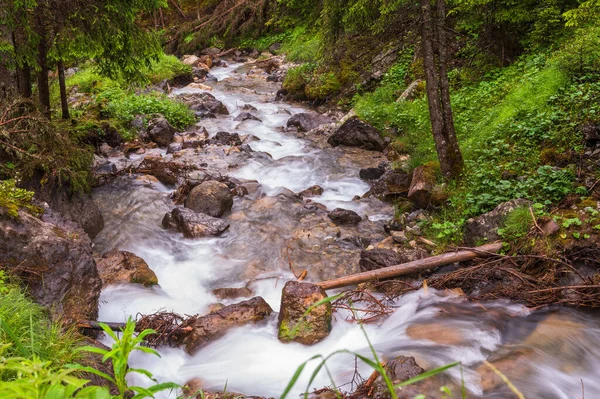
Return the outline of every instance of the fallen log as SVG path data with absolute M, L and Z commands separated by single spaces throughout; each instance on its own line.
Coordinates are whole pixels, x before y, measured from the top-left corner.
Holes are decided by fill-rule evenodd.
M 369 281 L 395 277 L 423 271 L 449 264 L 458 262 L 462 262 L 473 259 L 477 257 L 484 257 L 497 252 L 502 248 L 503 243 L 497 242 L 477 247 L 467 250 L 462 250 L 443 254 L 423 259 L 370 271 L 355 274 L 331 280 L 324 281 L 315 284 L 327 290 L 362 283 Z

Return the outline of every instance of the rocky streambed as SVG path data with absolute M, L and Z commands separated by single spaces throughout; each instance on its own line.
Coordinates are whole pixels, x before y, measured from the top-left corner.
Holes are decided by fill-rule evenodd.
M 131 365 L 151 370 L 160 381 L 171 381 L 214 392 L 225 390 L 264 397 L 279 397 L 299 365 L 313 356 L 345 349 L 371 357 L 365 334 L 385 362 L 392 377 L 401 380 L 428 369 L 459 361 L 463 364 L 400 394 L 412 398 L 417 392 L 439 397 L 442 384 L 451 387 L 457 398 L 462 379 L 471 397 L 504 398 L 514 395 L 500 377 L 483 362 L 489 361 L 512 381 L 527 398 L 564 398 L 583 397 L 600 397 L 600 317 L 559 307 L 534 310 L 506 301 L 471 303 L 458 291 L 418 290 L 385 302 L 385 312 L 361 328 L 349 310 L 322 305 L 309 329 L 294 324 L 308 306 L 326 294 L 306 282 L 315 282 L 426 257 L 430 243 L 419 237 L 417 221 L 426 216 L 421 210 L 406 214 L 401 227 L 390 224 L 394 211 L 389 202 L 408 198 L 418 207 L 436 199 L 420 169 L 411 175 L 393 173 L 388 164 L 399 159 L 374 129 L 349 115 L 320 115 L 308 107 L 286 101 L 280 89 L 281 61 L 226 60 L 210 67 L 208 58 L 189 60 L 204 81 L 172 89 L 170 95 L 183 101 L 203 119 L 185 132 L 176 132 L 163 117 L 152 117 L 139 125 L 144 142 L 100 146 L 94 171 L 102 185 L 94 190 L 93 199 L 104 219 L 104 228 L 92 225 L 94 261 L 86 234 L 62 220 L 56 223 L 50 210 L 41 222 L 25 217 L 22 223 L 4 222 L 0 247 L 15 260 L 35 251 L 36 259 L 48 259 L 48 273 L 59 275 L 47 300 L 63 304 L 73 319 L 96 318 L 94 304 L 99 300 L 98 321 L 122 322 L 131 316 L 167 311 L 196 317 L 188 320 L 194 331 L 176 346 L 160 346 L 161 359 L 137 353 Z M 359 397 L 387 397 L 380 378 L 365 392 L 356 389 L 372 372 L 348 353 L 332 357 L 327 364 L 336 386 Z M 34 231 L 52 239 L 77 261 L 71 273 L 57 267 L 59 255 L 27 238 Z M 327 373 L 322 370 L 308 388 L 317 389 L 333 385 Z M 291 394 L 295 397 L 306 389 L 312 369 L 309 365 Z M 73 289 L 79 274 L 90 280 L 84 290 Z M 43 298 L 42 282 L 32 287 Z M 82 203 L 84 217 L 94 206 Z M 326 398 L 332 392 L 322 391 L 312 396 Z M 16 249 L 9 242 L 25 243 Z M 96 297 L 102 279 L 102 295 Z

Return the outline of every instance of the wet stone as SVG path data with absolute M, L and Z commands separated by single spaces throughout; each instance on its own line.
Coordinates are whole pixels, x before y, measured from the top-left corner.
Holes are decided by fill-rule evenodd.
M 284 287 L 282 293 L 281 305 L 278 322 L 279 331 L 278 336 L 279 340 L 283 342 L 298 342 L 307 345 L 312 345 L 322 340 L 328 336 L 331 330 L 332 312 L 332 308 L 331 303 L 324 303 L 314 308 L 306 315 L 307 310 L 321 300 L 327 297 L 326 292 L 318 286 L 308 283 L 301 283 L 293 281 L 288 281 Z
M 357 213 L 353 211 L 340 208 L 337 208 L 332 211 L 328 213 L 328 217 L 337 225 L 355 225 L 359 223 L 362 219 Z
M 183 233 L 186 238 L 195 238 L 211 236 L 218 236 L 228 229 L 230 225 L 224 221 L 202 213 L 198 213 L 186 208 L 175 208 L 172 212 L 165 215 L 162 222 L 163 228 L 174 229 Z

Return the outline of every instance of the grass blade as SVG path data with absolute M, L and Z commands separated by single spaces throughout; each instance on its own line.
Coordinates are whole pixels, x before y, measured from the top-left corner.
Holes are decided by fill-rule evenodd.
M 423 380 L 432 377 L 460 364 L 460 362 L 455 362 L 447 365 L 436 368 L 425 372 L 415 377 L 400 383 L 395 386 L 397 387 L 401 387 L 409 385 Z

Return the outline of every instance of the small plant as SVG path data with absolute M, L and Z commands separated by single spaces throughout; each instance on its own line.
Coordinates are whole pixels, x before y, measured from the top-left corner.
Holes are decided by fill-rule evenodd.
M 119 394 L 116 398 L 121 399 L 128 398 L 135 399 L 148 398 L 161 391 L 176 389 L 180 386 L 173 383 L 157 383 L 147 388 L 136 386 L 129 386 L 126 379 L 127 375 L 131 373 L 136 373 L 141 374 L 156 382 L 151 373 L 144 369 L 131 368 L 127 365 L 130 354 L 134 351 L 139 351 L 155 355 L 160 356 L 156 351 L 148 347 L 142 346 L 145 337 L 156 332 L 148 328 L 137 335 L 135 333 L 135 322 L 129 318 L 120 338 L 107 325 L 100 323 L 101 329 L 115 341 L 112 346 L 111 350 L 107 350 L 100 348 L 90 346 L 86 346 L 78 349 L 80 351 L 85 351 L 102 355 L 104 363 L 109 359 L 112 361 L 114 377 L 90 367 L 75 365 L 76 369 L 97 375 L 113 384 L 118 388 Z
M 0 350 L 0 376 L 14 375 L 19 377 L 5 380 L 0 379 L 0 397 L 7 399 L 69 399 L 73 398 L 80 399 L 110 399 L 111 395 L 106 387 L 86 386 L 89 381 L 75 376 L 76 369 L 60 368 L 54 367 L 50 361 L 42 361 L 36 355 L 31 359 L 20 357 L 1 357 L 8 346 L 2 346 Z
M 20 209 L 24 209 L 35 215 L 40 215 L 43 211 L 42 209 L 31 204 L 34 194 L 34 192 L 23 189 L 17 187 L 15 180 L 8 180 L 0 181 L 0 208 L 4 208 L 11 217 L 18 217 L 18 212 Z
M 562 223 L 562 227 L 566 228 L 567 229 L 574 225 L 576 226 L 580 226 L 583 224 L 581 220 L 578 218 L 577 217 L 573 218 L 565 219 Z
M 507 215 L 504 224 L 504 228 L 498 229 L 498 233 L 501 237 L 509 239 L 517 239 L 526 235 L 534 223 L 529 207 L 520 207 L 515 209 Z

